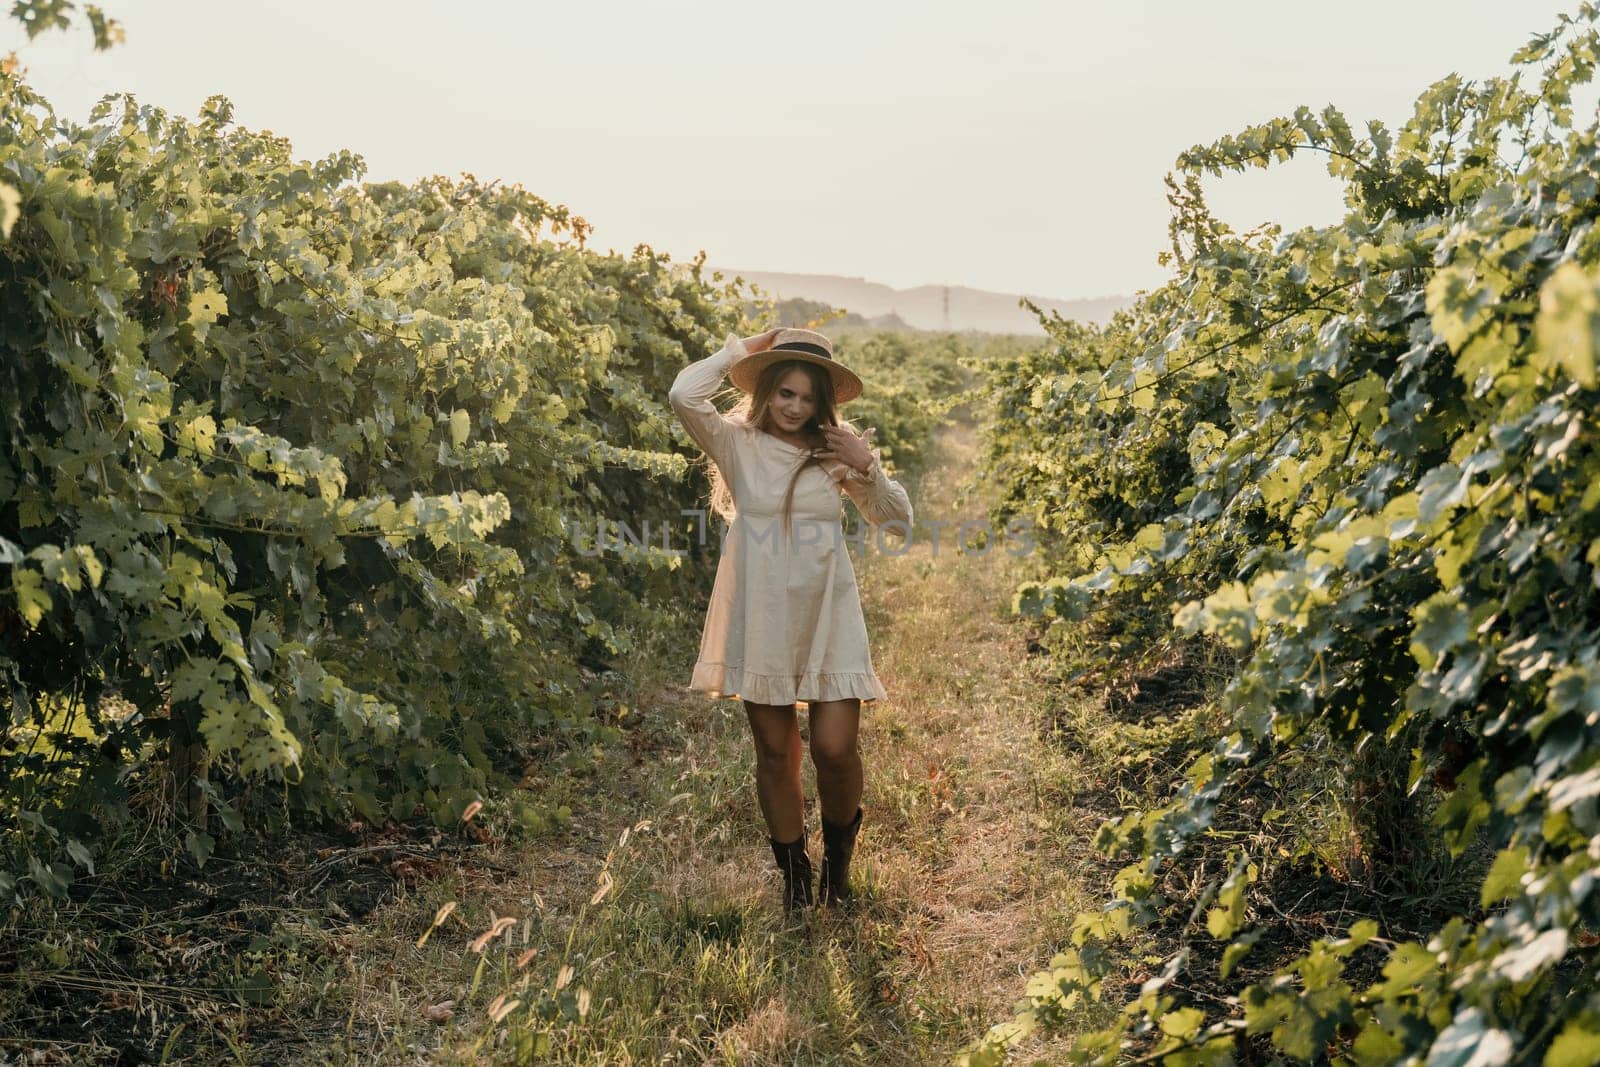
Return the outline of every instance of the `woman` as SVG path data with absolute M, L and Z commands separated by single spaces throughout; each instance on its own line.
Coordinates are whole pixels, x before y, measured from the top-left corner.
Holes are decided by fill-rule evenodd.
M 690 688 L 743 701 L 755 742 L 757 792 L 775 859 L 783 875 L 785 912 L 814 903 L 812 865 L 807 853 L 796 702 L 806 702 L 824 842 L 819 895 L 824 906 L 849 902 L 848 868 L 862 817 L 863 772 L 857 744 L 861 705 L 887 696 L 871 665 L 857 582 L 841 526 L 841 493 L 847 493 L 872 525 L 894 522 L 909 537 L 913 513 L 906 489 L 883 473 L 869 430 L 862 435 L 838 418 L 837 406 L 861 394 L 861 380 L 833 358 L 831 342 L 812 330 L 780 328 L 742 339 L 730 333 L 719 352 L 682 368 L 670 391 L 670 403 L 695 442 L 711 459 L 712 509 L 729 520 Z M 730 414 L 722 415 L 711 402 L 725 376 L 745 395 Z

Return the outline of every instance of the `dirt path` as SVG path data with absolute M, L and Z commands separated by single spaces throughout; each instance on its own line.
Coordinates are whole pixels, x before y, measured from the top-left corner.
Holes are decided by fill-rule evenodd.
M 604 754 L 598 765 L 528 783 L 544 804 L 564 796 L 575 815 L 572 830 L 496 853 L 499 871 L 458 872 L 375 916 L 353 954 L 352 977 L 369 995 L 354 998 L 347 1033 L 368 1035 L 324 1054 L 323 1062 L 829 1063 L 920 1064 L 941 1062 L 1010 1010 L 1026 976 L 1062 944 L 1064 919 L 1094 893 L 1077 858 L 1089 833 L 1062 803 L 1086 771 L 1039 734 L 1041 714 L 1050 697 L 1022 627 L 1004 617 L 1018 564 L 999 540 L 985 552 L 957 552 L 948 528 L 936 553 L 925 530 L 931 520 L 983 520 L 982 504 L 962 497 L 976 457 L 974 430 L 954 424 L 940 434 L 937 465 L 913 490 L 920 534 L 902 556 L 869 549 L 856 559 L 876 667 L 892 699 L 871 709 L 861 735 L 866 769 L 865 816 L 852 872 L 861 904 L 849 918 L 819 912 L 800 928 L 784 929 L 777 904 L 779 883 L 755 797 L 748 727 L 739 706 L 682 690 L 693 644 L 642 650 L 634 666 L 647 693 L 626 747 Z M 809 759 L 804 767 L 812 855 L 821 856 L 815 784 Z M 458 902 L 421 951 L 414 947 L 438 906 Z M 514 920 L 478 954 L 471 943 L 502 915 Z M 454 1015 L 448 1023 L 423 1022 L 429 1008 Z M 1027 1054 L 1051 1060 L 1060 1050 L 1033 1046 Z

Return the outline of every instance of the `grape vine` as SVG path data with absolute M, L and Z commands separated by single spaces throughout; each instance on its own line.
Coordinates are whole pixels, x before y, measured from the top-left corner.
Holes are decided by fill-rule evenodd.
M 1049 568 L 1017 590 L 1016 609 L 1062 624 L 1097 624 L 1148 605 L 1160 611 L 1140 640 L 1212 640 L 1232 653 L 1231 677 L 1166 804 L 1109 820 L 1097 844 L 1125 863 L 1105 910 L 1079 915 L 1071 945 L 1032 979 L 1019 1009 L 967 1052 L 970 1063 L 998 1062 L 1018 1039 L 1098 999 L 1121 971 L 1115 947 L 1159 926 L 1178 931 L 1157 973 L 1131 988 L 1109 1024 L 1078 1036 L 1075 1052 L 1087 1062 L 1227 1063 L 1253 1045 L 1296 1061 L 1593 1064 L 1600 1055 L 1600 662 L 1600 441 L 1594 421 L 1600 318 L 1600 173 L 1594 121 L 1575 123 L 1571 90 L 1590 81 L 1599 49 L 1592 3 L 1515 53 L 1515 74 L 1478 83 L 1450 76 L 1428 88 L 1399 132 L 1372 121 L 1360 137 L 1336 109 L 1299 111 L 1183 153 L 1172 181 L 1174 279 L 1102 330 L 1052 322 L 1053 348 L 1006 364 L 988 386 L 998 416 L 987 457 L 1010 515 L 1031 509 L 1054 543 Z M 1249 981 L 1239 966 L 1273 924 L 1269 882 L 1281 859 L 1236 843 L 1189 894 L 1175 892 L 1167 875 L 1226 838 L 1250 782 L 1312 758 L 1341 776 L 1364 858 L 1381 882 L 1434 840 L 1456 862 L 1452 877 L 1472 880 L 1471 904 L 1411 937 L 1376 911 Z M 1279 161 L 1316 150 L 1345 185 L 1346 217 L 1336 226 L 1237 234 L 1206 211 L 1199 178 Z M 1303 784 L 1276 797 L 1280 805 L 1312 804 Z

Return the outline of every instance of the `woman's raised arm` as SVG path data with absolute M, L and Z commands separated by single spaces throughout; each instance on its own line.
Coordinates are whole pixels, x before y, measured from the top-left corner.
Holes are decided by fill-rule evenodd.
M 710 399 L 721 389 L 728 367 L 748 353 L 745 344 L 736 334 L 729 333 L 722 348 L 706 358 L 690 363 L 680 370 L 669 391 L 669 403 L 694 441 L 721 469 L 725 478 L 732 479 L 737 452 L 735 441 L 740 430 L 735 422 L 717 411 Z

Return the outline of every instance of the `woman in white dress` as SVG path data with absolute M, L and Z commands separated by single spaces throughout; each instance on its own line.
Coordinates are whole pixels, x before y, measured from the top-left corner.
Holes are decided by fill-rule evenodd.
M 844 905 L 852 898 L 846 875 L 862 817 L 863 770 L 858 745 L 861 706 L 887 696 L 872 667 L 856 579 L 841 525 L 842 494 L 850 495 L 869 524 L 896 527 L 909 538 L 913 512 L 906 489 L 883 472 L 869 430 L 861 434 L 837 416 L 837 406 L 861 394 L 861 379 L 834 359 L 829 339 L 813 330 L 780 328 L 742 339 L 730 333 L 721 350 L 682 369 L 671 387 L 669 402 L 689 433 L 711 460 L 712 508 L 728 522 L 690 689 L 743 701 L 755 743 L 757 792 L 775 859 L 783 875 L 785 911 L 815 903 Z M 807 852 L 797 706 L 807 704 L 811 755 L 816 774 L 824 847 L 817 893 Z M 726 376 L 744 395 L 731 413 L 721 414 L 711 401 Z

